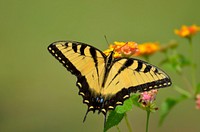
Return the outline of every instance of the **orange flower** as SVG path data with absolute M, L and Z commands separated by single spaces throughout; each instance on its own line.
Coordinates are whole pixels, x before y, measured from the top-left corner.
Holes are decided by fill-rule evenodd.
M 194 35 L 199 31 L 200 31 L 200 27 L 195 25 L 189 26 L 183 25 L 180 30 L 177 30 L 176 28 L 175 33 L 176 34 L 181 37 L 185 38 L 189 38 Z
M 125 42 L 127 43 L 123 42 L 116 42 L 118 41 L 114 42 L 114 44 L 112 44 L 108 47 L 110 48 L 106 50 L 103 52 L 107 55 L 112 51 L 114 50 L 114 54 L 115 52 L 114 56 L 115 58 L 120 57 L 129 57 L 136 53 L 138 51 L 137 47 L 137 43 L 133 42 Z
M 114 49 L 114 48 L 110 48 L 108 49 L 103 51 L 103 52 L 107 57 Z M 117 52 L 114 52 L 114 58 L 117 58 L 122 56 Z M 111 44 L 110 47 L 112 46 Z
M 155 53 L 155 52 L 160 50 L 160 46 L 159 43 L 147 42 L 148 43 L 139 44 L 138 46 L 138 50 L 139 50 L 138 54 L 135 55 L 140 56 L 150 55 L 154 53 Z

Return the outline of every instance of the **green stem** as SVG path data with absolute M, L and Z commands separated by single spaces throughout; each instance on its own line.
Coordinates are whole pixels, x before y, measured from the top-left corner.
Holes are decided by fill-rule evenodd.
M 150 113 L 150 109 L 147 109 L 147 113 L 146 126 L 146 132 L 148 132 L 149 121 Z
M 125 112 L 125 118 L 126 124 L 128 128 L 129 132 L 132 132 L 132 129 L 130 124 L 128 120 L 127 114 Z
M 120 129 L 118 125 L 116 127 L 118 131 L 119 132 L 120 132 Z
M 192 95 L 193 93 L 193 85 L 192 87 L 193 83 L 192 85 L 191 83 L 188 79 L 187 77 L 182 74 L 180 74 L 181 79 L 182 78 L 184 85 L 185 83 L 186 89 L 187 87 L 189 91 Z
M 192 37 L 188 38 L 190 46 L 190 50 L 191 62 L 191 66 L 192 64 L 191 68 L 192 82 L 192 86 L 194 90 L 195 87 L 195 82 L 196 84 L 195 75 L 195 68 L 194 55 L 193 49 L 192 38 L 190 38 Z

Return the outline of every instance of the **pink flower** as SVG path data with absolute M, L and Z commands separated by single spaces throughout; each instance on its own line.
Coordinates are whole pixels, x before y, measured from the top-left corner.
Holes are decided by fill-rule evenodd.
M 158 90 L 152 90 L 150 91 L 146 91 L 140 94 L 140 96 L 139 103 L 140 101 L 143 105 L 143 107 L 147 107 L 151 106 L 151 104 L 155 101 Z
M 200 110 L 200 94 L 197 94 L 196 99 L 196 108 Z
M 131 56 L 137 52 L 138 52 L 137 43 L 133 42 L 127 42 L 126 44 L 121 47 L 119 52 L 123 55 L 121 56 L 126 56 L 127 57 Z

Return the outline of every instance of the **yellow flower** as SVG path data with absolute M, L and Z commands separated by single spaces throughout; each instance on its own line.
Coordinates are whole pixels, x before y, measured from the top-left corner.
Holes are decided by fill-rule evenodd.
M 148 43 L 139 44 L 138 46 L 138 50 L 139 50 L 138 54 L 135 55 L 140 56 L 150 55 L 160 50 L 160 46 L 159 43 L 147 42 Z
M 103 51 L 103 52 L 106 56 L 110 55 L 108 54 L 113 51 L 113 48 L 110 48 Z
M 186 38 L 188 38 L 194 35 L 198 32 L 200 31 L 200 27 L 195 25 L 189 26 L 183 25 L 180 30 L 176 29 L 175 31 L 175 35 L 176 34 L 181 37 Z
M 110 52 L 114 51 L 114 56 L 115 58 L 120 57 L 129 57 L 136 53 L 138 51 L 137 47 L 137 43 L 133 42 L 125 42 L 127 43 L 123 42 L 119 42 L 115 41 L 113 45 L 112 43 L 109 47 L 110 48 L 106 50 L 103 52 L 107 55 L 109 55 Z

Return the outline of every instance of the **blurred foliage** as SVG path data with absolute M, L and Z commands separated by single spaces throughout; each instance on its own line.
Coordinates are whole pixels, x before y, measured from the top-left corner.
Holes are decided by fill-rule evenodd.
M 0 36 L 1 40 L 0 49 L 0 81 L 0 132 L 20 132 L 24 131 L 33 132 L 53 132 L 57 131 L 61 132 L 72 131 L 97 131 L 101 132 L 103 129 L 103 116 L 89 115 L 87 120 L 83 125 L 82 119 L 87 109 L 82 102 L 82 98 L 78 95 L 78 89 L 75 85 L 75 77 L 73 77 L 57 62 L 52 57 L 46 49 L 48 45 L 54 41 L 61 40 L 73 40 L 85 42 L 101 49 L 106 49 L 107 45 L 103 36 L 106 35 L 109 42 L 120 41 L 135 41 L 139 43 L 150 41 L 160 41 L 161 44 L 175 38 L 172 29 L 176 28 L 184 23 L 189 25 L 195 23 L 200 24 L 199 14 L 200 10 L 199 6 L 200 0 L 185 0 L 184 2 L 180 0 L 159 1 L 159 0 L 148 1 L 118 0 L 87 0 L 81 1 L 59 0 L 55 1 L 47 0 L 34 1 L 24 0 L 0 0 Z M 180 131 L 185 132 L 189 131 L 198 132 L 200 129 L 199 122 L 199 111 L 191 109 L 194 105 L 194 100 L 189 100 L 181 103 L 173 109 L 164 121 L 162 127 L 157 127 L 156 122 L 158 118 L 158 114 L 152 114 L 151 119 L 150 130 L 166 132 L 171 131 Z M 133 109 L 127 113 L 130 123 L 135 125 L 133 130 L 144 131 L 143 125 L 145 121 L 143 117 L 144 113 L 140 113 L 141 109 L 133 106 Z M 168 97 L 173 98 L 178 97 L 177 93 L 170 88 L 161 91 L 158 97 L 158 108 L 161 101 Z M 176 37 L 179 44 L 177 52 L 184 55 L 187 61 L 189 57 L 188 46 L 184 40 Z M 185 85 L 185 81 L 181 80 L 181 77 L 163 66 L 162 66 L 177 83 Z M 200 41 L 199 37 L 195 37 L 194 40 L 194 59 L 198 59 L 197 53 L 200 45 L 195 45 Z M 156 54 L 151 56 L 150 61 L 157 65 L 162 56 Z M 120 122 L 119 126 L 122 131 L 126 131 L 127 125 Z M 200 62 L 196 60 L 196 72 L 198 78 L 199 76 L 199 68 Z M 187 65 L 183 70 L 185 74 L 189 76 L 190 72 Z M 198 84 L 196 91 L 197 94 L 200 90 Z M 115 127 L 108 131 L 116 131 Z
M 173 108 L 179 103 L 187 99 L 193 99 L 196 104 L 196 108 L 199 109 L 200 107 L 199 99 L 200 95 L 199 88 L 199 83 L 196 83 L 196 69 L 193 56 L 193 45 L 192 40 L 195 34 L 196 34 L 200 31 L 200 27 L 196 25 L 188 26 L 184 25 L 179 31 L 177 28 L 175 33 L 180 37 L 188 39 L 191 57 L 190 60 L 186 59 L 185 55 L 181 54 L 177 52 L 178 44 L 169 42 L 168 44 L 162 46 L 162 48 L 158 42 L 155 43 L 151 42 L 137 45 L 135 42 L 126 42 L 128 43 L 123 42 L 117 43 L 115 42 L 109 46 L 109 50 L 112 51 L 117 52 L 117 57 L 134 57 L 134 55 L 142 57 L 148 61 L 150 60 L 152 54 L 154 54 L 159 51 L 165 54 L 164 58 L 160 61 L 161 66 L 164 66 L 176 72 L 180 76 L 185 76 L 183 72 L 184 67 L 189 67 L 191 72 L 190 73 L 190 77 L 193 80 L 189 81 L 186 76 L 185 78 L 188 84 L 184 86 L 191 90 L 189 91 L 179 87 L 177 82 L 173 82 L 173 87 L 175 91 L 179 93 L 178 97 L 175 98 L 169 97 L 163 102 L 160 108 L 161 113 L 160 114 L 160 118 L 159 125 L 161 126 L 168 115 Z M 115 115 L 120 114 L 125 114 L 132 109 L 132 103 L 141 108 L 147 112 L 146 127 L 146 132 L 148 132 L 149 126 L 149 118 L 151 112 L 156 112 L 157 108 L 155 101 L 156 95 L 158 91 L 156 90 L 151 90 L 140 93 L 140 95 L 134 94 L 130 99 L 126 100 L 122 106 L 117 106 L 114 111 Z M 116 125 L 123 119 L 121 118 L 114 120 L 109 120 L 105 123 L 111 124 L 109 128 Z M 129 123 L 127 123 L 127 127 L 128 127 L 130 132 L 133 130 L 130 127 Z M 169 50 L 173 50 L 173 54 L 170 53 Z M 126 122 L 128 122 L 127 117 L 125 115 Z M 111 122 L 116 122 L 118 120 L 117 124 Z M 108 130 L 107 126 L 105 130 Z

